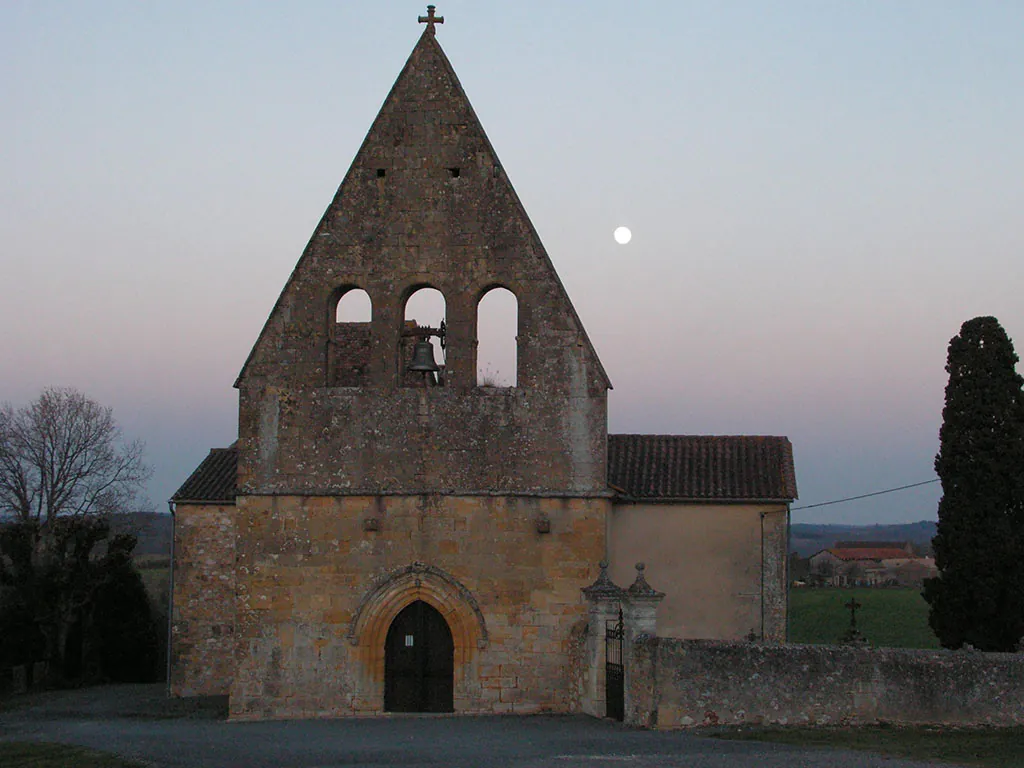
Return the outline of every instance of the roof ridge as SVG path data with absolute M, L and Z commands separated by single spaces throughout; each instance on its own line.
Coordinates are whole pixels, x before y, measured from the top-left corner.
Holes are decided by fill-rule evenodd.
M 608 484 L 622 490 L 621 496 L 628 499 L 735 501 L 778 501 L 788 503 L 797 497 L 791 443 L 787 437 L 738 435 L 722 436 L 705 435 L 697 436 L 637 434 L 608 434 Z

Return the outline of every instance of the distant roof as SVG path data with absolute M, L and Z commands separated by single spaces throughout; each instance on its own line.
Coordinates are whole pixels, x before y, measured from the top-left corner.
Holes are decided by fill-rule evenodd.
M 626 499 L 664 502 L 679 501 L 767 501 L 788 502 L 798 497 L 791 442 L 784 436 L 684 436 L 635 435 L 608 435 L 608 483 Z
M 237 464 L 237 449 L 235 444 L 228 448 L 212 448 L 207 456 L 171 498 L 171 502 L 180 503 L 198 502 L 205 503 L 234 503 L 236 492 Z
M 910 551 L 912 548 L 910 541 L 862 541 L 836 541 L 833 546 L 833 549 L 898 549 Z
M 859 560 L 908 559 L 915 557 L 902 548 L 882 547 L 869 548 L 865 547 L 858 547 L 854 548 L 830 548 L 825 550 L 837 558 L 844 561 Z
M 634 501 L 672 502 L 677 501 L 758 501 L 789 502 L 797 497 L 791 442 L 785 437 L 761 436 L 700 436 L 608 435 L 608 483 L 623 499 Z M 170 500 L 178 503 L 232 503 L 236 495 L 237 450 L 235 445 L 228 448 L 213 449 Z

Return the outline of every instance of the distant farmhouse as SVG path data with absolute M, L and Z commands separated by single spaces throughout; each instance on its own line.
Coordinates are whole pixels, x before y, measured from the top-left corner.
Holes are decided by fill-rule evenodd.
M 813 583 L 835 586 L 905 586 L 920 587 L 925 579 L 936 576 L 937 571 L 933 557 L 918 555 L 910 542 L 861 541 L 837 541 L 833 547 L 821 550 L 810 557 L 810 575 Z

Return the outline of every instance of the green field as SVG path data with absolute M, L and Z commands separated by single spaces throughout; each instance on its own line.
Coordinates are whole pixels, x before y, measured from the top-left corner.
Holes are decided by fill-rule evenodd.
M 154 604 L 160 606 L 166 606 L 168 598 L 167 594 L 169 587 L 169 569 L 165 567 L 161 569 L 152 568 L 139 571 L 147 591 Z
M 790 590 L 790 643 L 833 644 L 838 642 L 850 625 L 850 612 L 844 606 L 853 596 L 862 606 L 857 612 L 857 626 L 873 647 L 922 648 L 940 648 L 939 643 L 928 624 L 928 606 L 916 588 L 795 588 Z

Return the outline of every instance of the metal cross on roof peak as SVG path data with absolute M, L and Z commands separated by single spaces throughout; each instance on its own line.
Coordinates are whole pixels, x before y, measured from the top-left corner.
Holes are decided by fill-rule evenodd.
M 418 22 L 428 24 L 427 31 L 433 35 L 435 32 L 435 24 L 444 24 L 444 16 L 435 16 L 435 6 L 431 4 L 427 6 L 427 16 L 418 16 Z

